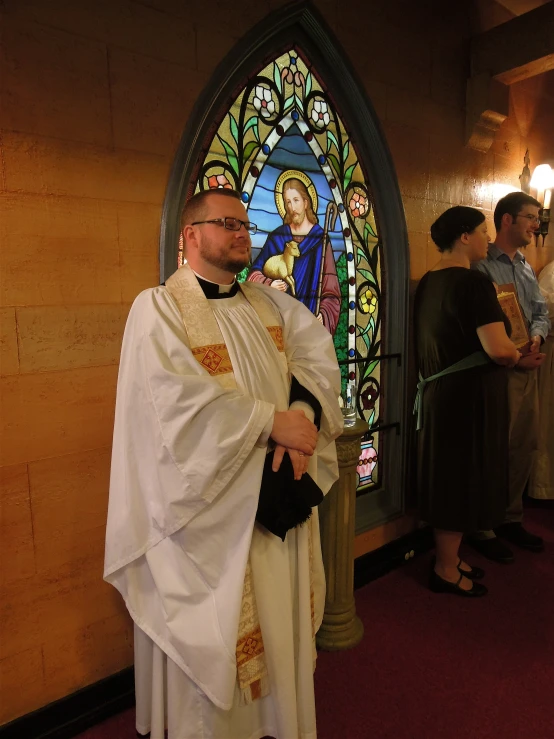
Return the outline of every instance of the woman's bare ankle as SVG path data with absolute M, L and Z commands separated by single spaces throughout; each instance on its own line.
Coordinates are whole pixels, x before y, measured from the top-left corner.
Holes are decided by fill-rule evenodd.
M 456 564 L 449 563 L 445 563 L 437 561 L 435 565 L 435 571 L 441 578 L 450 582 L 456 583 L 460 576 L 460 573 L 458 572 Z

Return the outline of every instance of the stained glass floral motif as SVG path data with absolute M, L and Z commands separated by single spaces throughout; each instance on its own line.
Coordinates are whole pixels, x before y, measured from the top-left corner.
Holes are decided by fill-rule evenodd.
M 360 297 L 360 307 L 363 313 L 367 313 L 372 314 L 376 311 L 377 307 L 377 298 L 375 294 L 371 289 L 367 289 Z
M 341 367 L 343 390 L 348 382 L 357 382 L 357 411 L 372 427 L 378 424 L 380 399 L 381 291 L 380 244 L 371 190 L 348 129 L 319 76 L 300 49 L 292 49 L 269 62 L 259 73 L 252 76 L 230 105 L 204 149 L 205 154 L 197 166 L 195 191 L 228 186 L 240 192 L 250 220 L 257 224 L 258 231 L 252 238 L 252 264 L 238 278 L 261 282 L 294 295 L 306 305 L 332 334 Z M 379 433 L 370 434 L 363 444 L 358 472 L 361 489 L 378 482 Z
M 365 216 L 368 210 L 369 205 L 368 203 L 368 199 L 358 192 L 354 192 L 351 197 L 349 205 L 351 214 L 354 218 L 361 217 Z
M 311 116 L 315 124 L 318 128 L 322 129 L 329 125 L 330 121 L 330 115 L 328 110 L 327 103 L 323 100 L 315 99 L 313 104 Z
M 219 188 L 225 188 L 232 189 L 232 185 L 224 174 L 219 174 L 208 177 L 208 188 L 212 189 Z
M 273 99 L 271 89 L 261 85 L 255 87 L 255 94 L 253 100 L 253 105 L 257 112 L 264 118 L 270 118 L 275 111 L 275 103 Z

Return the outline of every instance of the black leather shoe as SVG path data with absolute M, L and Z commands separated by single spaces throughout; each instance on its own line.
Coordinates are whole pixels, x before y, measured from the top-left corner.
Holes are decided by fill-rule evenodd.
M 509 564 L 514 562 L 514 554 L 508 546 L 496 538 L 482 539 L 468 537 L 464 540 L 478 552 L 488 559 L 503 564 Z
M 527 531 L 521 523 L 514 522 L 504 524 L 494 530 L 499 536 L 510 541 L 510 543 L 533 552 L 542 552 L 544 549 L 544 542 L 542 538 Z
M 460 566 L 462 561 L 460 557 L 460 559 L 457 568 L 460 573 L 464 576 L 472 580 L 478 580 L 483 579 L 485 575 L 485 571 L 481 568 L 477 567 L 471 567 L 470 570 L 463 570 Z
M 462 573 L 456 583 L 452 583 L 443 579 L 432 569 L 430 574 L 429 587 L 432 592 L 439 593 L 448 593 L 466 597 L 480 597 L 485 595 L 488 591 L 486 587 L 480 583 L 472 582 L 472 589 L 466 590 L 462 589 L 459 585 L 463 577 Z

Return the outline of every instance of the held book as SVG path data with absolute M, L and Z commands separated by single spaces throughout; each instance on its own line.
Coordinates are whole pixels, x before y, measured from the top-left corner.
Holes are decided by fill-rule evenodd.
M 513 283 L 508 283 L 497 286 L 497 298 L 504 313 L 510 321 L 512 329 L 511 338 L 516 347 L 520 351 L 528 345 L 530 341 L 527 325 L 519 304 L 515 287 Z
M 274 450 L 266 455 L 260 490 L 256 520 L 272 533 L 285 541 L 287 531 L 306 522 L 311 516 L 312 508 L 320 504 L 324 497 L 322 491 L 308 473 L 303 474 L 300 480 L 295 480 L 293 467 L 289 455 L 285 454 L 278 472 L 272 472 Z

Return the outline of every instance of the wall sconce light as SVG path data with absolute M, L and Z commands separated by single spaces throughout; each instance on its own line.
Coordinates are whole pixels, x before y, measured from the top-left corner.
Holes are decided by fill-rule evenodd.
M 539 213 L 540 223 L 537 234 L 542 236 L 543 240 L 543 244 L 549 230 L 551 197 L 554 186 L 554 171 L 549 164 L 541 164 L 536 167 L 533 173 L 530 183 L 530 187 L 537 189 L 537 200 L 542 203 L 542 208 Z

